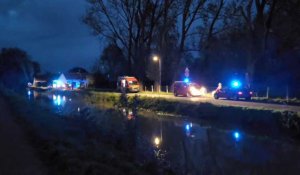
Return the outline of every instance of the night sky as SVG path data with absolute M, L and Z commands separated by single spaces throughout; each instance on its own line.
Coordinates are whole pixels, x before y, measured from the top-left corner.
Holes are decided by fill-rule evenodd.
M 0 0 L 0 48 L 7 47 L 18 47 L 26 51 L 34 60 L 39 62 L 43 70 L 55 72 L 60 71 L 65 71 L 75 66 L 80 66 L 89 69 L 99 55 L 102 48 L 99 41 L 96 37 L 91 35 L 91 31 L 88 26 L 82 23 L 81 19 L 84 14 L 87 5 L 85 0 Z

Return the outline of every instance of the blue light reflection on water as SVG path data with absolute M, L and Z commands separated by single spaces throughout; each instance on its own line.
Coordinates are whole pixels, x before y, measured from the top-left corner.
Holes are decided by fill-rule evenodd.
M 185 128 L 186 128 L 187 131 L 191 130 L 190 129 L 190 125 L 188 123 Z
M 30 101 L 31 97 L 32 94 L 30 90 L 27 90 L 27 96 Z
M 185 124 L 185 125 L 184 129 L 185 127 L 185 132 L 186 136 L 191 136 L 191 130 L 193 126 L 193 124 L 191 123 Z
M 56 106 L 64 106 L 66 102 L 66 97 L 65 96 L 57 95 L 53 95 L 52 100 L 53 98 L 53 104 Z

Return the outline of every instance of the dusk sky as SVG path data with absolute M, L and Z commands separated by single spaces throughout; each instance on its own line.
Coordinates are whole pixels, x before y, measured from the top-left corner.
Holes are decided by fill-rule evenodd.
M 0 48 L 7 47 L 17 47 L 27 52 L 33 59 L 41 64 L 42 70 L 55 72 L 60 71 L 65 71 L 75 66 L 80 66 L 89 69 L 95 60 L 99 55 L 102 49 L 99 41 L 96 37 L 91 35 L 91 30 L 81 20 L 82 16 L 84 15 L 87 4 L 84 0 L 0 0 L 0 28 L 1 32 L 0 39 Z

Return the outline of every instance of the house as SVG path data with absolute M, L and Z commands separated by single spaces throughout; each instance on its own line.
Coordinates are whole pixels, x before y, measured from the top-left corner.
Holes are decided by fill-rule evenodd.
M 62 89 L 68 88 L 67 87 L 67 83 L 68 83 L 66 78 L 64 74 L 62 73 L 57 77 L 59 78 L 54 79 L 52 85 L 53 88 Z
M 85 88 L 87 87 L 89 83 L 89 78 L 88 80 L 89 74 L 85 72 L 81 73 L 82 72 L 70 72 L 70 71 L 66 73 L 61 73 L 57 78 L 53 80 L 52 86 L 53 88 L 62 89 L 68 89 L 72 90 L 74 89 Z
M 38 77 L 34 77 L 33 84 L 32 82 L 32 87 L 47 87 L 48 86 L 48 82 L 47 79 L 45 79 Z
M 72 88 L 70 89 L 86 88 L 88 85 L 87 75 L 86 74 L 74 73 L 66 73 L 65 75 L 67 82 L 68 86 Z
M 40 74 L 41 75 L 35 75 L 34 80 L 33 78 L 33 83 L 28 83 L 28 87 L 32 88 L 43 89 L 49 89 L 51 86 L 49 82 L 49 77 L 48 75 L 44 75 Z

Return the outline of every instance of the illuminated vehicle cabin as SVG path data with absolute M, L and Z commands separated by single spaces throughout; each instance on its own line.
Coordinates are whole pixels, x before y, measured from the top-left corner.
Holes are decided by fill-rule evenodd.
M 250 89 L 244 86 L 243 85 L 239 80 L 233 80 L 232 82 L 231 80 L 229 87 L 225 87 L 221 89 L 217 89 L 213 95 L 215 99 L 223 98 L 230 99 L 238 100 L 240 99 L 251 100 L 253 93 Z
M 174 84 L 174 96 L 187 96 L 185 97 L 194 96 L 201 96 L 205 95 L 207 90 L 206 89 L 205 87 L 201 86 L 196 83 L 192 82 L 189 82 L 185 80 L 186 81 L 175 81 Z
M 117 86 L 117 90 L 120 91 L 125 90 L 127 92 L 139 92 L 140 88 L 139 82 L 138 81 L 135 77 L 127 76 L 120 76 L 119 78 L 118 76 Z

